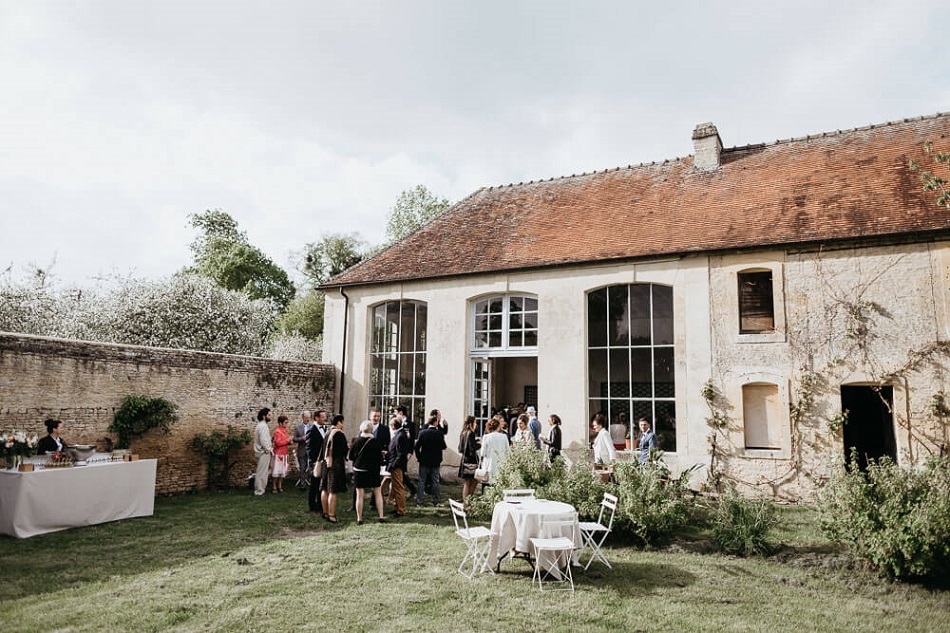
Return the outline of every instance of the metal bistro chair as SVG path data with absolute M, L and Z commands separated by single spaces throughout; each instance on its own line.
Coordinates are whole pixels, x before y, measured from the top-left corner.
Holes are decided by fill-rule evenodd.
M 450 498 L 449 503 L 452 511 L 457 535 L 466 543 L 467 551 L 458 569 L 459 572 L 471 580 L 476 574 L 486 571 L 493 574 L 494 572 L 487 563 L 490 548 L 492 533 L 489 529 L 481 526 L 469 527 L 463 504 Z M 465 571 L 469 561 L 471 561 L 471 570 Z
M 535 489 L 508 489 L 503 491 L 503 501 L 516 500 L 535 500 Z
M 595 559 L 599 560 L 605 564 L 608 568 L 612 568 L 602 550 L 602 545 L 611 531 L 618 500 L 616 496 L 605 492 L 597 522 L 581 522 L 579 525 L 583 542 L 582 551 L 589 549 L 591 553 L 590 558 L 584 567 L 586 571 Z M 605 526 L 604 522 L 605 515 L 609 509 L 609 517 Z
M 574 585 L 571 567 L 573 553 L 576 548 L 573 537 L 574 528 L 577 523 L 577 516 L 570 516 L 543 520 L 541 526 L 541 534 L 553 535 L 542 538 L 531 538 L 530 542 L 534 551 L 535 563 L 532 583 L 537 581 L 540 591 L 544 592 L 544 582 L 566 584 L 558 589 L 574 592 Z M 571 537 L 563 536 L 570 533 Z

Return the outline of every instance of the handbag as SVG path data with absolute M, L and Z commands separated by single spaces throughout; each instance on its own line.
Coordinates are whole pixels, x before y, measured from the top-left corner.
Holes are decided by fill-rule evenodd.
M 326 468 L 326 464 L 325 460 L 320 459 L 314 464 L 313 471 L 313 476 L 318 479 L 322 479 L 325 473 Z
M 480 466 L 474 470 L 474 478 L 478 481 L 483 482 L 487 482 L 489 478 L 489 465 L 483 460 Z
M 478 464 L 474 463 L 463 463 L 463 475 L 474 475 L 478 469 Z

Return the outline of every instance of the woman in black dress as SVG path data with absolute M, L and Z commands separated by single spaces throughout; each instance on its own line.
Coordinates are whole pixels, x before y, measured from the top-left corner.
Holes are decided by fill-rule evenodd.
M 336 500 L 339 493 L 346 491 L 346 479 L 345 464 L 347 453 L 347 441 L 342 430 L 344 423 L 344 416 L 337 414 L 332 418 L 331 429 L 328 433 L 324 443 L 323 455 L 326 462 L 326 471 L 321 481 L 321 499 L 325 514 L 324 518 L 333 523 L 338 523 L 335 513 Z
M 463 480 L 462 497 L 463 505 L 468 496 L 473 494 L 478 484 L 474 474 L 479 462 L 478 456 L 479 442 L 475 432 L 476 420 L 474 416 L 468 416 L 462 426 L 458 450 L 461 457 L 461 463 L 459 469 L 459 477 Z
M 380 522 L 384 522 L 384 507 L 382 499 L 380 470 L 382 462 L 382 449 L 373 435 L 373 421 L 366 420 L 360 424 L 360 435 L 354 439 L 349 451 L 349 458 L 353 465 L 355 480 L 357 525 L 363 525 L 363 507 L 366 488 L 372 489 Z
M 556 458 L 560 456 L 562 447 L 561 420 L 558 415 L 552 414 L 549 419 L 549 423 L 551 428 L 548 438 L 540 438 L 547 447 L 552 464 Z
M 67 444 L 60 435 L 62 428 L 62 424 L 60 420 L 49 419 L 44 422 L 48 432 L 48 435 L 40 439 L 37 445 L 37 451 L 39 455 L 44 455 L 48 453 L 54 453 L 61 452 L 66 449 Z

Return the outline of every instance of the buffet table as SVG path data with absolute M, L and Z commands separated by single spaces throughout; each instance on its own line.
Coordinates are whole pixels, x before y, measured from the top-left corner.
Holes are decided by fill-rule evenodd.
M 46 468 L 30 472 L 0 470 L 0 533 L 22 538 L 65 529 L 153 514 L 157 459 L 145 459 L 132 462 L 105 462 L 67 468 Z

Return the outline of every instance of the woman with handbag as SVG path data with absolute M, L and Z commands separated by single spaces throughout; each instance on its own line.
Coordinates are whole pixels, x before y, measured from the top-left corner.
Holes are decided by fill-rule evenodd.
M 355 438 L 350 448 L 348 458 L 353 463 L 354 475 L 354 483 L 356 496 L 355 505 L 358 525 L 363 525 L 363 507 L 366 488 L 372 489 L 379 517 L 379 522 L 385 522 L 384 515 L 384 507 L 382 499 L 380 469 L 382 462 L 382 450 L 373 435 L 373 421 L 367 420 L 361 423 L 359 436 Z
M 548 438 L 541 438 L 541 440 L 548 449 L 549 457 L 552 464 L 560 455 L 562 447 L 561 419 L 558 415 L 552 414 L 549 418 L 549 424 L 551 428 Z
M 478 467 L 479 461 L 478 455 L 479 441 L 475 433 L 476 423 L 475 417 L 470 415 L 463 421 L 458 450 L 462 460 L 459 469 L 459 476 L 463 481 L 462 494 L 463 505 L 468 496 L 474 493 L 478 483 L 475 477 L 475 471 Z
M 326 519 L 332 523 L 337 523 L 338 521 L 335 515 L 335 509 L 338 494 L 346 491 L 346 475 L 345 464 L 348 450 L 347 441 L 342 430 L 345 421 L 343 416 L 338 414 L 333 417 L 330 430 L 326 437 L 324 444 L 324 453 L 326 465 L 324 474 L 321 480 L 321 497 Z

